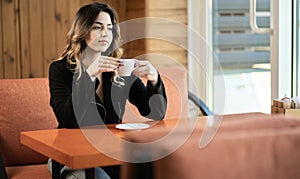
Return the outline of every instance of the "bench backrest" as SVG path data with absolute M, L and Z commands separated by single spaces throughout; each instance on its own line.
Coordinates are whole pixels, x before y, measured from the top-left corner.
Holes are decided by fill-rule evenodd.
M 35 78 L 33 79 L 0 79 L 0 84 L 0 149 L 4 162 L 5 166 L 9 166 L 29 164 L 40 163 L 46 162 L 46 158 L 22 145 L 20 142 L 20 132 L 34 130 L 56 128 L 57 124 L 55 116 L 49 104 L 49 97 L 50 99 L 48 80 L 47 78 Z

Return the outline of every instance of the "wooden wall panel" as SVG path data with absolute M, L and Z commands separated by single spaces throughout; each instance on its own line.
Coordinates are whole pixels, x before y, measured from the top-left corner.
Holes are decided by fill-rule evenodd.
M 100 2 L 106 3 L 110 5 L 112 7 L 118 12 L 119 6 L 119 0 L 101 0 Z
M 182 65 L 186 66 L 186 55 L 187 57 L 186 51 L 182 50 L 178 51 L 164 51 L 149 53 L 151 55 L 148 55 L 147 60 L 151 61 L 151 63 L 157 67 L 165 67 Z M 152 55 L 153 54 L 155 55 Z
M 44 77 L 48 76 L 48 72 L 49 64 L 54 60 L 58 58 L 66 44 L 66 36 L 75 14 L 80 7 L 86 4 L 97 1 L 98 0 L 14 0 L 8 1 L 4 0 L 0 0 L 0 17 L 1 21 L 0 32 L 0 78 L 21 78 Z M 127 19 L 127 1 L 121 0 L 105 0 L 101 2 L 106 2 L 115 8 L 119 15 L 120 20 L 123 21 Z M 139 16 L 143 16 L 143 14 L 139 14 Z M 136 50 L 140 48 L 132 48 Z
M 187 24 L 187 10 L 182 8 L 178 9 L 174 9 L 160 10 L 156 9 L 152 10 L 149 10 L 147 15 L 150 17 L 155 17 L 153 16 L 164 18 L 170 19 L 181 22 L 182 23 Z
M 98 0 L 0 0 L 0 70 L 0 78 L 18 78 L 41 77 L 48 76 L 48 70 L 49 64 L 60 55 L 66 43 L 66 36 L 74 16 L 78 9 L 84 5 Z M 122 21 L 148 16 L 155 17 L 170 18 L 186 25 L 187 19 L 186 8 L 187 0 L 104 0 L 101 2 L 107 2 L 115 8 L 119 15 L 119 20 Z M 164 42 L 147 41 L 142 39 L 127 43 L 124 46 L 125 52 L 124 56 L 129 58 L 139 56 L 148 53 L 161 53 L 175 58 L 181 63 L 186 64 L 186 52 L 175 45 Z M 186 40 L 186 34 L 174 34 L 179 38 Z
M 53 61 L 58 57 L 55 37 L 56 37 L 55 17 L 55 5 L 53 0 L 47 0 L 43 1 L 43 8 L 42 6 L 43 12 L 42 26 L 43 32 L 43 47 L 42 51 L 44 55 L 43 59 L 40 60 L 43 61 L 43 67 L 44 71 L 43 72 L 43 76 L 48 76 L 48 74 L 49 64 Z M 74 2 L 77 0 L 73 0 Z
M 3 56 L 3 62 L 4 78 L 18 78 L 20 77 L 19 68 L 20 64 L 19 63 L 20 56 L 19 58 L 19 40 L 18 11 L 17 12 L 18 6 L 18 1 L 16 0 L 12 0 L 10 1 L 2 1 L 2 18 L 3 16 L 2 22 L 3 26 L 2 27 Z
M 19 0 L 20 6 L 20 29 L 21 37 L 20 39 L 21 45 L 20 49 L 21 53 L 21 60 L 22 70 L 21 68 L 22 78 L 43 77 L 48 76 L 49 63 L 58 58 L 66 44 L 66 36 L 72 22 L 74 16 L 78 9 L 83 5 L 92 2 L 92 0 L 85 1 L 79 0 L 63 0 L 65 1 L 57 0 Z
M 70 26 L 71 24 L 71 23 L 76 13 L 83 4 L 80 0 L 72 0 L 69 4 L 69 12 Z
M 29 47 L 31 56 L 30 57 L 30 76 L 28 77 L 42 77 L 44 74 L 44 67 L 43 63 L 44 59 L 43 52 L 43 39 L 42 18 L 43 20 L 42 11 L 42 5 L 43 1 L 39 0 L 30 0 L 29 3 L 29 13 L 30 11 L 29 20 L 29 28 L 30 30 L 29 35 L 29 39 L 30 45 Z
M 163 58 L 155 59 L 151 58 L 150 60 L 154 65 L 159 66 L 167 66 L 173 64 L 172 60 L 176 61 L 182 65 L 187 66 L 187 51 L 185 48 L 187 46 L 187 0 L 175 0 L 177 1 L 169 0 L 146 0 L 146 7 L 145 11 L 147 17 L 154 17 L 163 18 L 167 20 L 163 23 L 155 23 L 147 24 L 147 33 L 151 36 L 158 34 L 162 34 L 162 39 L 148 39 L 146 42 L 146 49 L 147 53 L 152 53 L 161 54 L 162 57 L 165 56 L 173 59 L 171 60 L 164 61 Z M 168 42 L 167 39 L 171 39 L 173 42 Z M 178 30 L 182 28 L 182 27 L 186 28 L 185 30 Z M 174 44 L 174 42 L 178 43 L 179 44 Z
M 176 11 L 178 9 L 187 9 L 187 0 L 146 0 L 147 4 L 146 8 L 151 11 L 152 10 L 171 10 L 171 9 Z
M 127 3 L 127 7 L 128 11 L 141 10 L 145 10 L 146 6 L 145 8 L 145 1 L 143 0 L 128 0 Z
M 20 37 L 21 45 L 20 49 L 21 53 L 21 70 L 22 78 L 43 77 L 48 76 L 48 67 L 50 62 L 57 58 L 58 49 L 56 37 L 55 5 L 55 1 L 49 0 L 21 0 L 20 3 L 20 29 L 21 39 Z
M 0 21 L 1 19 L 0 24 L 0 78 L 4 78 L 4 65 L 3 61 L 4 63 L 3 58 L 4 58 L 3 53 L 3 38 L 2 40 L 3 30 L 2 30 L 4 23 L 3 25 L 2 7 L 2 3 L 4 2 L 0 1 Z
M 57 54 L 60 54 L 62 50 L 66 43 L 66 35 L 71 25 L 69 24 L 71 23 L 69 17 L 69 4 L 70 0 L 66 0 L 60 1 L 62 0 L 56 0 L 55 3 L 55 14 L 56 24 L 55 22 L 56 28 L 56 38 Z
M 119 22 L 122 22 L 127 19 L 127 1 L 123 0 L 118 0 L 117 4 L 114 6 L 118 6 L 118 9 L 115 10 L 118 12 L 119 19 Z
M 29 16 L 30 12 L 29 7 L 29 0 L 23 0 L 21 1 L 20 2 L 20 40 L 21 45 L 20 50 L 21 56 L 20 60 L 21 66 L 20 71 L 22 79 L 23 78 L 29 78 L 30 76 L 31 70 L 30 72 L 30 67 L 31 61 L 30 63 L 31 58 L 30 53 L 31 53 L 30 46 L 29 31 L 30 33 L 29 26 Z
M 95 1 L 96 0 L 80 0 L 81 5 L 85 5 Z
M 184 50 L 179 44 L 175 44 L 170 42 L 157 39 L 149 39 L 147 42 L 149 46 L 147 49 L 152 52 L 157 51 L 179 51 Z M 174 41 L 179 42 L 184 42 L 186 41 L 185 37 L 181 37 L 180 39 L 179 36 L 176 40 L 175 38 Z
M 146 40 L 144 39 L 140 39 L 138 40 L 130 41 L 123 45 L 124 50 L 124 54 L 123 57 L 126 58 L 137 58 L 137 57 L 145 54 L 146 52 Z M 127 0 L 126 3 L 126 19 L 128 20 L 132 20 L 136 18 L 140 18 L 145 17 L 145 0 Z M 127 35 L 131 33 L 125 32 L 130 29 L 120 29 L 122 30 L 124 35 L 122 36 Z M 142 29 L 142 31 L 146 31 L 144 30 Z

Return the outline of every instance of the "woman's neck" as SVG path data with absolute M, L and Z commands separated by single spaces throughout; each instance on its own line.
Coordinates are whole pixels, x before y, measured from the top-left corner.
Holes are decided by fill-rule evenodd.
M 82 54 L 80 58 L 82 63 L 86 69 L 91 65 L 89 64 L 92 64 L 95 60 L 101 56 L 101 53 L 97 52 L 96 52 L 88 47 L 86 47 Z

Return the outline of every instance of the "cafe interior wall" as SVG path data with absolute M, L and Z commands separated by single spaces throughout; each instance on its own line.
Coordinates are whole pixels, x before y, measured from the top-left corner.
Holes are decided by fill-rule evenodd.
M 59 56 L 65 44 L 66 35 L 71 23 L 72 19 L 78 8 L 85 4 L 95 1 L 96 0 L 0 0 L 0 78 L 28 78 L 47 77 L 49 64 Z M 142 17 L 154 17 L 165 18 L 176 21 L 183 24 L 187 24 L 187 0 L 101 0 L 101 2 L 106 2 L 113 6 L 119 14 L 120 22 L 123 22 L 127 20 Z M 123 47 L 125 49 L 124 58 L 132 58 L 149 53 L 158 53 L 169 57 L 185 67 L 187 66 L 187 54 L 186 50 L 172 43 L 163 40 L 151 39 L 142 39 L 126 43 Z M 170 65 L 168 61 L 148 59 L 157 66 L 166 66 Z M 176 34 L 176 38 L 181 39 L 182 43 L 187 43 L 187 34 Z M 168 28 L 162 28 L 161 31 L 167 33 L 175 27 L 171 23 Z

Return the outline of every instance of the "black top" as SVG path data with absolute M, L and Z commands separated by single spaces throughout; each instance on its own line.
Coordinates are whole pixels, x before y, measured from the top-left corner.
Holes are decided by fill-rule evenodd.
M 164 85 L 159 75 L 158 82 L 154 87 L 148 80 L 146 87 L 140 79 L 133 75 L 128 77 L 123 77 L 125 81 L 125 86 L 120 87 L 112 84 L 111 79 L 113 72 L 102 73 L 103 89 L 103 103 L 96 93 L 97 86 L 99 85 L 99 80 L 92 81 L 89 75 L 83 70 L 80 78 L 78 79 L 78 73 L 72 73 L 67 67 L 67 59 L 51 62 L 49 71 L 50 99 L 50 104 L 55 114 L 59 124 L 58 128 L 76 128 L 81 126 L 118 123 L 121 123 L 125 108 L 126 100 L 135 105 L 138 109 L 141 115 L 151 119 L 158 120 L 163 119 L 166 111 L 167 101 Z

